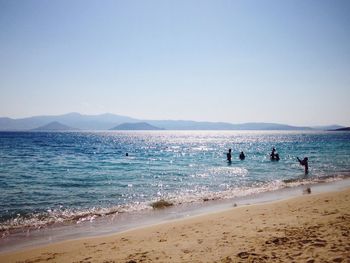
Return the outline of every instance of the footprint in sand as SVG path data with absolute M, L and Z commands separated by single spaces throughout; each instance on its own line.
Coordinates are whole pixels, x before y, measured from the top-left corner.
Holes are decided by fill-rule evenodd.
M 290 240 L 286 237 L 275 237 L 271 239 L 266 241 L 265 244 L 270 244 L 281 245 L 289 241 Z
M 327 241 L 320 239 L 316 239 L 312 244 L 313 246 L 320 247 L 325 247 L 327 245 Z
M 342 262 L 343 262 L 343 258 L 341 257 L 335 257 L 337 258 L 333 258 L 332 261 L 333 262 L 338 262 L 336 263 L 340 262 L 339 263 Z

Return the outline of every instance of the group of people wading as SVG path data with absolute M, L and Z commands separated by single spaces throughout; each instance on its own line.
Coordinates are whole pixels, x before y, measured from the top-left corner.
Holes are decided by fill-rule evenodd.
M 308 174 L 308 157 L 306 157 L 302 160 L 297 157 L 297 159 L 300 164 L 300 165 L 304 166 L 305 170 L 305 174 Z M 270 160 L 273 161 L 279 161 L 280 159 L 279 154 L 277 153 L 275 148 L 272 148 L 272 151 L 270 155 Z M 227 160 L 230 164 L 232 161 L 232 149 L 230 148 L 226 154 L 227 158 Z M 245 158 L 245 155 L 243 151 L 241 151 L 239 155 L 239 159 L 242 160 L 246 159 Z
M 227 155 L 227 159 L 230 163 L 232 160 L 232 150 L 231 147 L 226 155 Z M 242 150 L 239 156 L 239 159 L 242 160 L 246 159 L 245 158 L 245 155 L 243 151 Z

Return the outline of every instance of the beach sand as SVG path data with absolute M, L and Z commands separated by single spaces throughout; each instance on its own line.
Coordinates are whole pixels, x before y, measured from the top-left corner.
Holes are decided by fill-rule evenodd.
M 278 262 L 350 262 L 350 189 L 342 191 L 317 194 L 308 194 L 295 198 L 266 204 L 250 205 L 233 208 L 227 211 L 214 213 L 165 223 L 121 233 L 110 236 L 67 241 L 29 250 L 0 254 L 0 262 L 130 262 Z

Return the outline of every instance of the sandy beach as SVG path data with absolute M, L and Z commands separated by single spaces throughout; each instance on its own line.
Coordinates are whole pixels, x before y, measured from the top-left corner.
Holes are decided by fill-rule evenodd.
M 183 219 L 125 232 L 105 237 L 90 238 L 68 241 L 28 250 L 0 254 L 0 262 L 146 262 L 309 262 L 350 262 L 350 189 L 342 191 L 317 194 L 306 194 L 299 197 L 272 203 L 234 207 L 227 211 L 215 213 Z

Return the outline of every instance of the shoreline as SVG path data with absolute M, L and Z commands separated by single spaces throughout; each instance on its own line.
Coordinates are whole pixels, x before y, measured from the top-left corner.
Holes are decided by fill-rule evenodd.
M 172 218 L 162 222 L 138 227 L 117 233 L 95 237 L 85 237 L 51 244 L 39 247 L 0 253 L 0 262 L 15 262 L 19 260 L 25 260 L 30 263 L 32 258 L 39 261 L 51 259 L 55 262 L 65 262 L 69 254 L 76 261 L 86 262 L 91 261 L 112 262 L 116 259 L 127 262 L 128 258 L 137 262 L 142 259 L 142 255 L 147 258 L 146 262 L 179 261 L 186 261 L 187 255 L 189 262 L 198 258 L 202 252 L 202 244 L 207 243 L 201 236 L 209 238 L 214 237 L 218 238 L 215 242 L 208 244 L 207 248 L 212 251 L 208 256 L 213 257 L 212 252 L 222 247 L 228 249 L 225 244 L 238 243 L 242 246 L 233 246 L 239 250 L 245 250 L 234 255 L 223 252 L 218 254 L 220 257 L 227 254 L 229 258 L 241 260 L 239 254 L 243 257 L 256 257 L 259 253 L 245 249 L 245 243 L 243 239 L 256 235 L 264 237 L 263 233 L 268 232 L 268 236 L 275 232 L 274 225 L 280 225 L 277 232 L 289 233 L 290 229 L 295 229 L 283 239 L 266 240 L 265 247 L 270 240 L 273 246 L 279 246 L 294 238 L 296 228 L 304 234 L 313 229 L 320 229 L 325 228 L 327 224 L 345 218 L 345 222 L 339 223 L 348 223 L 346 231 L 335 238 L 349 238 L 350 214 L 345 214 L 350 208 L 350 187 L 343 185 L 342 189 L 330 191 L 319 189 L 310 194 L 296 196 L 281 200 L 265 201 L 255 204 L 241 204 L 236 207 L 223 209 L 180 218 Z M 184 248 L 177 252 L 185 258 L 165 258 L 158 254 L 166 243 L 169 254 L 176 256 L 172 251 L 189 244 L 193 244 L 188 248 Z M 324 254 L 322 248 L 329 246 L 322 243 L 311 246 L 312 252 L 316 250 L 324 256 L 330 251 Z M 103 247 L 113 244 L 119 254 L 110 258 L 112 252 L 109 247 L 108 253 Z M 156 257 L 148 253 L 144 254 L 137 254 L 144 246 L 148 247 Z M 91 255 L 91 259 L 79 258 L 80 251 L 85 251 L 84 254 Z M 346 241 L 345 247 L 349 252 L 350 242 Z M 314 225 L 313 228 L 304 229 L 305 225 Z M 270 225 L 271 229 L 264 230 L 265 224 Z M 236 226 L 233 234 L 232 228 L 228 222 Z M 350 258 L 350 254 L 344 252 L 345 258 Z M 318 235 L 314 235 L 316 240 L 322 240 Z M 149 242 L 153 244 L 154 249 L 149 248 Z M 91 248 L 101 247 L 97 252 Z M 272 254 L 266 256 L 271 260 Z M 305 240 L 300 242 L 313 243 Z M 193 252 L 190 247 L 196 248 Z M 192 229 L 192 234 L 187 232 Z M 226 241 L 221 240 L 226 236 Z M 243 228 L 249 228 L 242 232 Z M 123 241 L 123 238 L 131 241 Z M 302 253 L 298 256 L 306 256 Z M 219 236 L 218 231 L 223 233 Z M 249 227 L 244 227 L 247 223 Z M 325 218 L 328 214 L 329 218 Z
M 328 182 L 316 183 L 305 182 L 305 184 L 259 193 L 227 199 L 211 200 L 200 203 L 195 202 L 183 204 L 166 208 L 123 213 L 115 215 L 104 216 L 91 221 L 88 220 L 80 223 L 70 222 L 60 225 L 50 225 L 43 228 L 35 229 L 25 229 L 9 235 L 0 239 L 0 253 L 13 252 L 40 247 L 49 244 L 78 239 L 100 237 L 117 234 L 123 232 L 178 220 L 220 212 L 232 209 L 233 207 L 269 203 L 277 201 L 286 200 L 306 194 L 308 194 L 306 190 L 309 188 L 313 194 L 326 192 L 339 191 L 350 187 L 350 177 Z

